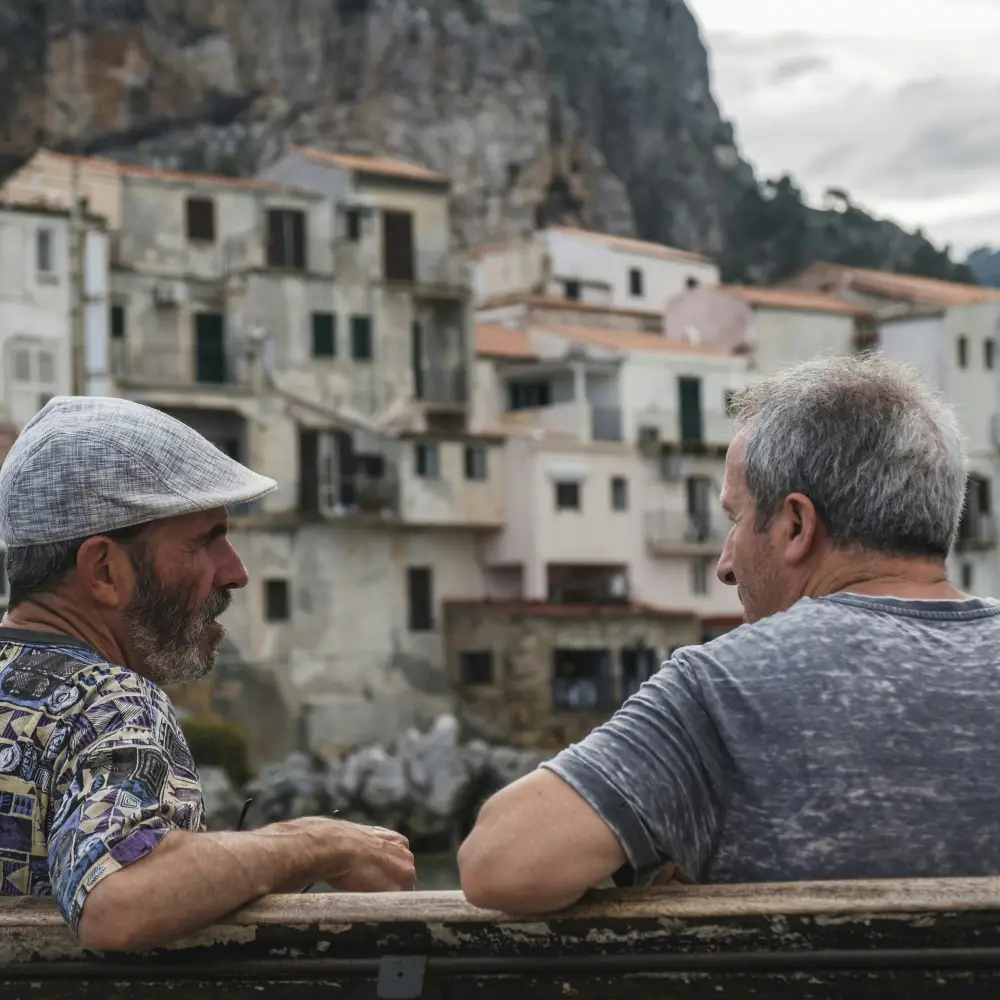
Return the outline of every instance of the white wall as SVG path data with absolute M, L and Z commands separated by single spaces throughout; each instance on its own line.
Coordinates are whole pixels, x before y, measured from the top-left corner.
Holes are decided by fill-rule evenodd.
M 846 355 L 856 353 L 854 317 L 835 313 L 814 312 L 756 307 L 752 310 L 748 338 L 753 351 L 757 370 L 765 375 L 821 355 Z
M 38 410 L 47 396 L 69 393 L 71 386 L 70 320 L 71 286 L 69 226 L 65 216 L 0 208 L 0 385 L 0 411 L 5 419 L 21 427 Z M 39 269 L 38 232 L 44 230 L 50 233 L 51 269 L 44 273 Z
M 703 285 L 717 285 L 719 280 L 718 268 L 713 264 L 659 256 L 654 253 L 631 252 L 590 237 L 582 237 L 567 231 L 553 229 L 540 232 L 537 237 L 546 247 L 551 260 L 549 281 L 577 280 L 589 285 L 610 285 L 610 305 L 619 308 L 659 311 L 664 308 L 668 300 L 686 289 L 688 279 L 693 278 Z M 630 272 L 634 267 L 642 272 L 643 292 L 641 296 L 631 295 Z
M 226 620 L 230 638 L 251 667 L 273 674 L 292 709 L 308 703 L 313 707 L 310 726 L 314 749 L 323 751 L 369 739 L 390 739 L 411 724 L 425 722 L 450 706 L 441 631 L 441 602 L 450 599 L 478 599 L 484 597 L 479 535 L 474 532 L 421 530 L 417 532 L 337 523 L 316 524 L 291 530 L 248 531 L 237 523 L 230 535 L 250 574 L 250 586 L 237 593 Z M 407 569 L 413 565 L 432 568 L 435 630 L 416 634 L 408 630 Z M 291 619 L 273 624 L 264 620 L 264 587 L 266 579 L 290 580 Z

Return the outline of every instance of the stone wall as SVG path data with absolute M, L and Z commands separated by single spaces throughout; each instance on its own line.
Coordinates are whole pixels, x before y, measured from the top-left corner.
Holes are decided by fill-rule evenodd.
M 444 609 L 444 638 L 449 674 L 454 685 L 465 722 L 488 738 L 518 746 L 557 749 L 581 738 L 610 715 L 610 710 L 553 711 L 553 655 L 556 649 L 608 649 L 612 652 L 614 690 L 622 692 L 621 649 L 646 648 L 658 664 L 676 647 L 700 642 L 700 625 L 695 614 L 669 613 L 632 605 L 610 605 L 582 608 L 530 603 L 447 602 Z M 491 652 L 493 668 L 491 683 L 463 683 L 460 662 L 462 652 Z

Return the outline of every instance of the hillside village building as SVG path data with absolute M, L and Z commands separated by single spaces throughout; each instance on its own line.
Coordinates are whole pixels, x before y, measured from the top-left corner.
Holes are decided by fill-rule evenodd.
M 996 347 L 1000 332 L 1000 290 L 918 277 L 843 267 L 819 262 L 775 289 L 724 288 L 692 290 L 673 299 L 664 311 L 667 336 L 746 353 L 754 370 L 766 374 L 817 354 L 847 354 L 878 348 L 893 358 L 914 363 L 958 410 L 969 445 L 970 467 L 966 508 L 948 570 L 957 586 L 984 596 L 1000 596 L 996 495 L 1000 433 Z
M 798 278 L 799 288 L 747 289 L 722 286 L 712 261 L 659 245 L 560 227 L 463 255 L 452 248 L 447 178 L 402 161 L 293 147 L 255 179 L 192 174 L 40 152 L 0 188 L 0 455 L 49 395 L 68 392 L 123 395 L 174 414 L 242 462 L 279 481 L 276 493 L 232 513 L 232 536 L 252 579 L 227 616 L 230 633 L 209 691 L 214 708 L 245 726 L 256 761 L 275 758 L 294 744 L 323 752 L 394 735 L 458 704 L 471 724 L 501 740 L 550 746 L 576 738 L 634 691 L 674 648 L 724 633 L 742 620 L 737 594 L 714 577 L 727 528 L 717 503 L 731 427 L 728 400 L 757 375 L 824 351 L 852 352 L 874 344 L 919 362 L 959 405 L 973 444 L 973 487 L 954 568 L 966 587 L 988 594 L 999 588 L 994 512 L 997 436 L 994 348 L 1000 297 L 958 286 L 925 285 L 818 268 Z M 0 564 L 0 605 L 7 586 Z

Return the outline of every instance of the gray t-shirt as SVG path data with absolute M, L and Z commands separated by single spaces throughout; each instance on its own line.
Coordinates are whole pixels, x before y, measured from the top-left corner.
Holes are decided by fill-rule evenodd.
M 839 595 L 799 601 L 789 610 L 700 646 L 683 648 L 606 723 L 544 765 L 566 780 L 609 823 L 627 855 L 628 865 L 615 876 L 620 885 L 646 881 L 671 859 L 700 881 L 739 882 L 1000 875 L 1000 602 L 991 600 L 925 601 Z

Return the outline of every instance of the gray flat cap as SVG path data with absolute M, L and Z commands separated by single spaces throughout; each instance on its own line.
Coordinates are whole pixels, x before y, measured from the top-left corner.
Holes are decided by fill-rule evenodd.
M 254 473 L 226 455 L 195 430 L 161 411 L 126 400 L 107 397 L 55 397 L 25 425 L 0 470 L 0 538 L 11 548 L 71 540 L 174 516 L 253 501 L 275 489 L 276 481 Z

